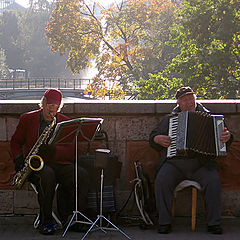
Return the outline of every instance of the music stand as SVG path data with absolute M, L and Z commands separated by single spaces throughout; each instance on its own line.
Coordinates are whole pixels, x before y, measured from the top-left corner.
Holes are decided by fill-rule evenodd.
M 92 231 L 94 226 L 96 226 L 97 227 L 93 230 L 98 230 L 98 229 L 106 233 L 105 229 L 106 230 L 109 230 L 118 231 L 123 234 L 126 238 L 131 239 L 128 235 L 114 224 L 107 218 L 103 215 L 103 193 L 104 173 L 104 169 L 106 166 L 109 158 L 108 157 L 109 152 L 110 154 L 110 150 L 106 149 L 97 149 L 96 152 L 96 158 L 95 167 L 101 168 L 101 172 L 100 191 L 100 207 L 99 214 L 96 219 L 92 224 L 91 226 L 82 238 L 81 240 L 84 240 L 88 234 Z M 107 227 L 103 227 L 102 225 L 102 221 L 103 219 L 109 223 L 114 228 Z M 99 225 L 97 225 L 97 223 L 99 220 Z
M 52 137 L 49 142 L 49 144 L 74 144 L 75 141 L 75 209 L 71 218 L 62 236 L 63 237 L 65 236 L 70 226 L 76 223 L 93 224 L 93 221 L 86 216 L 78 210 L 78 141 L 87 141 L 89 142 L 93 140 L 96 133 L 99 130 L 103 120 L 102 118 L 79 118 L 76 119 L 65 121 L 58 123 L 56 127 Z M 79 221 L 76 214 L 80 214 L 86 221 Z

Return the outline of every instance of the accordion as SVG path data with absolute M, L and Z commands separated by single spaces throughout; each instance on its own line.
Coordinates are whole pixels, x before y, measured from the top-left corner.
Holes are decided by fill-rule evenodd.
M 167 150 L 167 157 L 184 156 L 191 156 L 192 153 L 198 153 L 204 156 L 210 156 L 214 157 L 219 156 L 226 156 L 226 144 L 220 141 L 220 138 L 222 134 L 224 127 L 223 115 L 213 115 L 206 113 L 197 111 L 195 112 L 184 111 L 170 118 L 169 123 L 169 135 L 171 139 L 171 144 Z

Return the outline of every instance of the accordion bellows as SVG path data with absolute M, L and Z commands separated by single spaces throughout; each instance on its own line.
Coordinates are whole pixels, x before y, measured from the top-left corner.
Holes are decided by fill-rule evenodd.
M 193 153 L 198 153 L 204 156 L 226 156 L 226 144 L 220 141 L 221 136 L 224 128 L 224 119 L 223 115 L 212 115 L 207 113 L 196 111 L 194 112 L 184 111 L 177 114 L 170 118 L 169 123 L 169 135 L 172 141 L 170 145 L 167 150 L 167 157 L 182 156 L 187 156 Z

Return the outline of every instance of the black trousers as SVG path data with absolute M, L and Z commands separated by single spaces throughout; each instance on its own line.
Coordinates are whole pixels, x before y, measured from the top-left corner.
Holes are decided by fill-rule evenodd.
M 171 224 L 171 214 L 173 194 L 175 187 L 182 181 L 186 179 L 196 181 L 200 184 L 203 190 L 203 193 L 206 204 L 207 210 L 207 223 L 209 226 L 221 224 L 221 184 L 219 176 L 217 169 L 209 169 L 203 166 L 196 169 L 194 167 L 190 168 L 186 167 L 181 169 L 176 166 L 172 163 L 166 162 L 160 169 L 156 177 L 155 182 L 155 188 L 156 206 L 158 211 L 159 217 L 159 224 Z M 186 175 L 183 170 L 188 170 Z
M 68 216 L 72 214 L 76 206 L 75 201 L 76 197 L 75 196 L 76 189 L 75 180 L 75 165 L 64 165 L 53 163 L 47 163 L 41 171 L 32 174 L 29 181 L 36 185 L 38 193 L 38 200 L 40 208 L 40 220 L 41 224 L 48 224 L 53 222 L 52 214 L 53 202 L 55 191 L 56 185 L 59 184 L 57 191 L 57 208 L 60 219 L 63 222 L 67 220 Z M 78 167 L 78 211 L 85 212 L 87 205 L 87 197 L 88 193 L 89 179 L 87 171 L 80 167 Z

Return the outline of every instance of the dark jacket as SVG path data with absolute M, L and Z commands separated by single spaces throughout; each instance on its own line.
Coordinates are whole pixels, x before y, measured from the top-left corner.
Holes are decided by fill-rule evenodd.
M 149 141 L 150 146 L 156 150 L 162 152 L 157 168 L 157 172 L 159 170 L 162 165 L 166 162 L 167 157 L 167 148 L 163 147 L 160 145 L 154 142 L 153 138 L 157 135 L 168 135 L 169 127 L 169 119 L 175 114 L 181 112 L 181 110 L 177 105 L 173 110 L 171 114 L 166 115 L 159 124 L 158 124 L 156 128 L 154 128 L 150 134 Z M 197 155 L 196 157 L 200 158 L 200 161 L 209 168 L 216 168 L 217 166 L 216 158 L 205 157 Z M 196 109 L 194 110 L 209 113 L 211 112 L 202 105 L 203 104 L 197 103 Z M 231 138 L 226 145 L 230 145 L 232 141 L 232 136 L 231 134 Z

